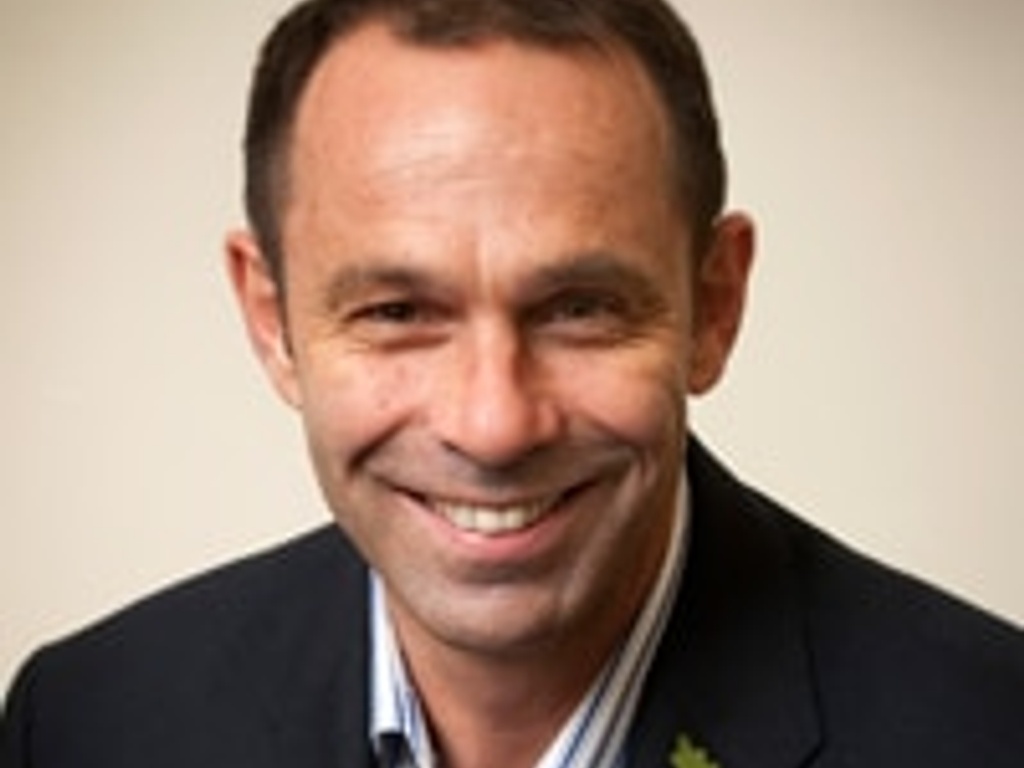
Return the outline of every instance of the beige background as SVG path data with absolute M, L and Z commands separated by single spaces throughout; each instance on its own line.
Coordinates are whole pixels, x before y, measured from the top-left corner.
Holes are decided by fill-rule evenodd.
M 716 79 L 734 173 L 733 204 L 754 212 L 761 225 L 761 255 L 746 335 L 726 386 L 696 410 L 705 437 L 750 478 L 849 540 L 1005 615 L 1024 622 L 1023 528 L 1017 482 L 1024 449 L 1024 255 L 1019 251 L 1024 155 L 1024 4 L 1014 0 L 774 0 L 695 0 L 683 3 L 706 47 Z M 325 520 L 292 416 L 273 401 L 246 349 L 219 264 L 222 231 L 240 221 L 238 151 L 247 71 L 255 44 L 285 0 L 0 0 L 0 351 L 0 452 L 0 685 L 30 649 L 167 582 Z

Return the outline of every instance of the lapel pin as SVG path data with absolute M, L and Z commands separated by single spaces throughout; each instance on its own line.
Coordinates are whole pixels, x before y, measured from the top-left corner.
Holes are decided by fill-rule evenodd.
M 671 760 L 672 768 L 720 768 L 717 762 L 710 758 L 707 751 L 697 746 L 685 733 L 678 738 Z

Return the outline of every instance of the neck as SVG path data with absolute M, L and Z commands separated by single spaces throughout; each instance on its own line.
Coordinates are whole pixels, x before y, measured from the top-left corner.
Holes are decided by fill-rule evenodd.
M 574 648 L 572 664 L 566 661 L 567 654 L 554 649 L 547 651 L 544 663 L 535 658 L 479 658 L 473 654 L 448 648 L 404 642 L 408 670 L 419 695 L 443 764 L 448 768 L 529 768 L 535 765 L 582 701 L 613 651 L 614 646 L 585 655 Z
M 389 600 L 389 610 L 411 683 L 415 686 L 444 766 L 453 768 L 533 768 L 567 722 L 629 632 L 657 576 L 659 558 L 653 558 L 653 566 L 615 596 L 610 594 L 592 616 L 577 623 L 586 630 L 559 634 L 523 647 L 483 650 L 445 642 L 422 627 L 393 600 Z

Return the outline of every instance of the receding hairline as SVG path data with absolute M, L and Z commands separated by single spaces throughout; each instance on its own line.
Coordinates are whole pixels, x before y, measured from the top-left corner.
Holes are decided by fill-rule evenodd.
M 589 52 L 631 61 L 653 92 L 658 109 L 668 124 L 666 161 L 682 211 L 691 224 L 694 251 L 704 253 L 724 204 L 728 175 L 710 81 L 700 46 L 688 25 L 664 0 L 522 0 L 492 0 L 306 0 L 284 16 L 262 45 L 250 95 L 245 144 L 245 198 L 249 219 L 275 277 L 283 278 L 285 257 L 281 235 L 282 219 L 291 198 L 290 162 L 294 149 L 297 117 L 311 81 L 328 54 L 369 24 L 383 24 L 399 40 L 419 48 L 439 50 L 469 49 L 494 40 L 557 53 Z
M 275 205 L 280 231 L 291 199 L 294 180 L 294 158 L 303 115 L 309 104 L 310 93 L 332 55 L 353 39 L 368 32 L 381 31 L 398 44 L 414 49 L 441 54 L 452 52 L 474 53 L 484 51 L 489 47 L 506 45 L 568 58 L 576 58 L 581 63 L 598 63 L 623 72 L 630 78 L 639 78 L 645 91 L 644 100 L 649 102 L 657 121 L 657 129 L 664 153 L 667 190 L 679 196 L 678 204 L 685 206 L 685 195 L 680 193 L 679 174 L 681 137 L 677 136 L 669 105 L 644 62 L 627 41 L 603 29 L 595 29 L 594 37 L 568 38 L 551 41 L 510 34 L 502 30 L 489 30 L 464 39 L 436 41 L 431 39 L 423 40 L 407 30 L 402 16 L 380 9 L 336 33 L 326 45 L 307 74 L 295 99 L 291 116 L 276 146 L 273 162 L 274 168 Z

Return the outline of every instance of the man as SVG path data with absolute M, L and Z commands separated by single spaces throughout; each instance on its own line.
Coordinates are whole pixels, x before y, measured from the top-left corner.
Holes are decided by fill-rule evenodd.
M 181 586 L 44 651 L 26 665 L 9 698 L 0 744 L 2 766 L 44 768 L 346 766 L 748 766 L 1018 766 L 1024 751 L 1024 640 L 1018 631 L 850 553 L 734 480 L 687 432 L 686 398 L 709 390 L 721 376 L 740 323 L 753 248 L 752 225 L 741 215 L 723 213 L 724 165 L 703 65 L 691 35 L 659 0 L 312 0 L 292 10 L 267 43 L 256 75 L 247 134 L 247 199 L 252 230 L 229 236 L 229 270 L 254 348 L 279 394 L 303 419 L 317 476 L 338 525 Z

